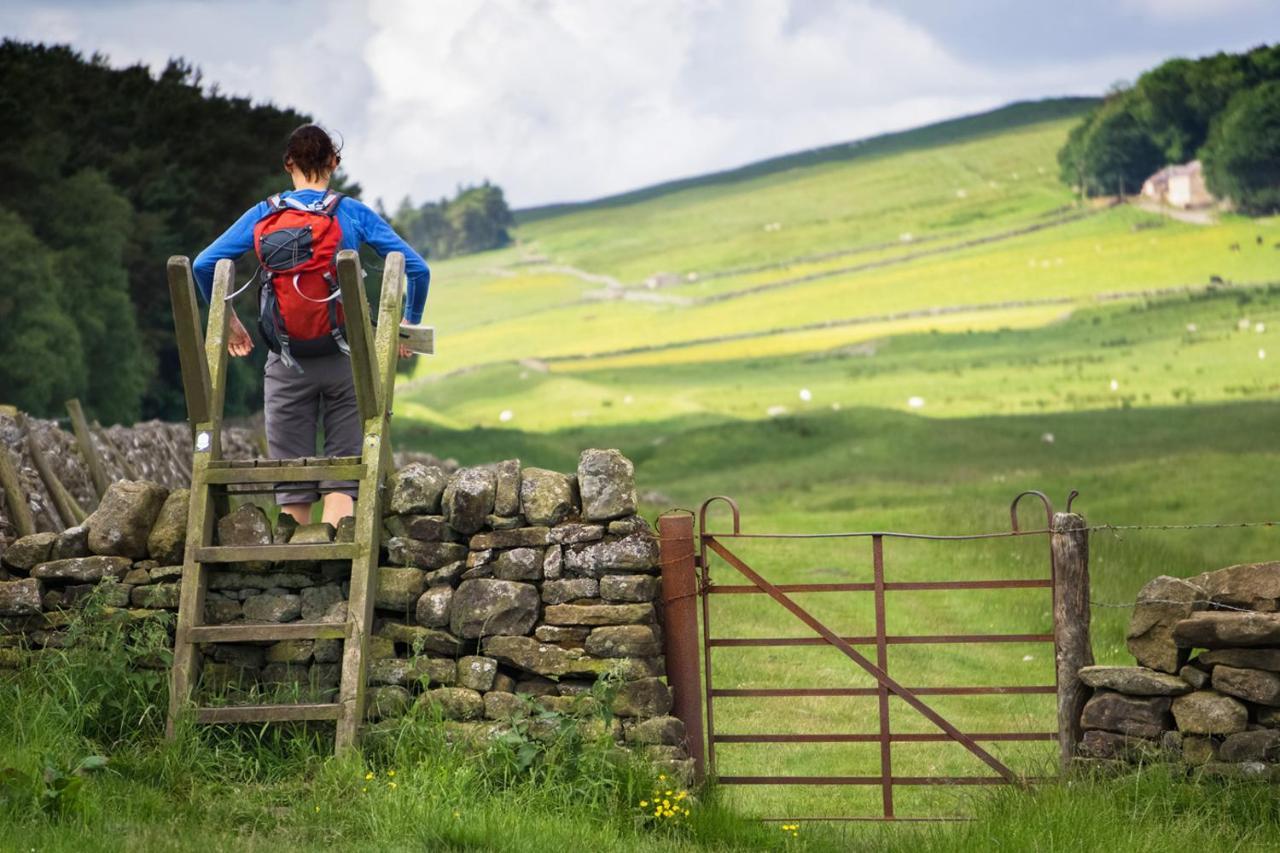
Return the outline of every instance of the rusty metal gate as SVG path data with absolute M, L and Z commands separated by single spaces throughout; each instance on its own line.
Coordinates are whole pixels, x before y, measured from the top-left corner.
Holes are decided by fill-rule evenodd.
M 709 499 L 700 507 L 695 541 L 692 515 L 665 515 L 660 521 L 663 549 L 663 573 L 668 674 L 675 694 L 675 713 L 687 723 L 690 750 L 700 772 L 704 770 L 724 785 L 856 785 L 880 787 L 881 814 L 826 816 L 824 820 L 941 820 L 955 817 L 901 817 L 895 812 L 894 789 L 899 786 L 988 785 L 1029 782 L 980 744 L 995 742 L 1058 740 L 1064 767 L 1079 740 L 1078 715 L 1083 693 L 1075 679 L 1075 669 L 1092 661 L 1088 651 L 1088 610 L 1075 602 L 1087 602 L 1087 541 L 1081 516 L 1069 512 L 1056 514 L 1044 493 L 1032 491 L 1019 494 L 1010 507 L 1010 530 L 962 535 L 873 532 L 805 534 L 743 532 L 737 502 L 723 496 Z M 1043 589 L 1054 600 L 1054 633 L 939 634 L 909 635 L 892 633 L 886 619 L 885 594 L 893 591 L 966 590 Z M 888 646 L 969 643 L 1045 643 L 1055 646 L 1055 683 L 1038 685 L 909 687 L 889 673 Z M 889 580 L 885 566 L 885 539 L 910 539 L 950 542 L 1030 536 L 1046 538 L 1046 577 L 991 580 Z M 747 646 L 831 646 L 875 680 L 875 687 L 820 687 L 727 688 L 717 686 L 714 649 Z M 878 731 L 793 734 L 722 732 L 714 725 L 717 701 L 747 697 L 877 697 Z M 871 582 L 819 583 L 773 583 L 732 550 L 737 539 L 832 539 L 869 540 L 873 573 Z M 879 743 L 879 775 L 716 775 L 716 746 L 723 744 L 766 744 Z M 931 696 L 1058 694 L 1058 725 L 1055 731 L 963 731 L 928 704 Z M 718 637 L 711 602 L 715 595 L 765 594 L 816 634 L 811 637 Z M 893 769 L 894 743 L 956 742 L 991 771 L 983 776 L 898 776 Z M 874 603 L 874 633 L 841 637 L 792 598 L 793 593 L 871 593 Z M 938 730 L 925 733 L 897 732 L 890 728 L 890 696 L 894 696 Z M 1029 495 L 1042 500 L 1048 524 L 1043 529 L 1020 530 L 1017 517 L 1018 502 Z M 732 532 L 709 532 L 707 511 L 716 501 L 726 504 L 732 515 Z M 731 570 L 731 580 L 747 583 L 712 582 L 712 567 L 717 559 Z M 1060 630 L 1060 623 L 1083 620 L 1083 649 L 1079 630 Z M 1056 582 L 1067 575 L 1073 595 L 1061 595 Z M 702 626 L 698 631 L 694 601 L 700 605 Z M 858 646 L 874 648 L 874 656 L 857 651 Z M 699 697 L 699 675 L 705 675 L 705 689 Z M 700 736 L 705 718 L 705 752 Z

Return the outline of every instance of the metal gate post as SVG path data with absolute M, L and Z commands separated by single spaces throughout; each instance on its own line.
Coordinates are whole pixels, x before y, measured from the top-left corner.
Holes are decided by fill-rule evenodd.
M 692 515 L 680 513 L 662 515 L 658 521 L 660 542 L 665 662 L 668 682 L 673 694 L 673 712 L 685 725 L 688 753 L 694 762 L 695 778 L 699 782 L 705 777 L 701 678 L 699 666 L 699 642 L 697 616 L 697 584 Z
M 1080 715 L 1090 691 L 1078 678 L 1079 668 L 1094 664 L 1090 635 L 1090 587 L 1088 567 L 1088 532 L 1085 520 L 1080 514 L 1069 512 L 1054 513 L 1052 523 L 1051 546 L 1053 581 L 1055 657 L 1057 681 L 1058 729 L 1061 770 L 1066 773 L 1081 739 Z

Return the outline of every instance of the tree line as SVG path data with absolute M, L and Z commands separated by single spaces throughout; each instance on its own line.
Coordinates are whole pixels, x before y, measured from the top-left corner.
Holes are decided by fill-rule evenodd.
M 1058 155 L 1062 180 L 1088 196 L 1136 193 L 1146 178 L 1163 166 L 1201 158 L 1208 189 L 1217 196 L 1231 199 L 1243 212 L 1262 213 L 1280 209 L 1280 45 L 1262 46 L 1240 54 L 1221 53 L 1196 60 L 1172 59 L 1141 75 L 1135 85 L 1119 87 L 1075 126 Z
M 65 399 L 79 396 L 91 416 L 108 423 L 150 418 L 183 419 L 185 407 L 163 263 L 173 253 L 193 256 L 255 202 L 289 186 L 279 159 L 290 131 L 311 119 L 296 110 L 223 95 L 186 62 L 173 60 L 157 73 L 142 64 L 113 69 L 103 55 L 84 56 L 69 47 L 0 42 L 0 400 L 41 416 L 61 416 Z M 486 184 L 461 191 L 456 199 L 420 208 L 402 224 L 417 229 L 410 241 L 438 256 L 492 247 L 508 240 L 510 216 L 499 188 Z M 263 346 L 249 359 L 232 359 L 226 412 L 243 415 L 261 408 Z M 255 293 L 246 293 L 237 305 L 243 320 L 256 316 Z M 358 198 L 361 188 L 339 172 L 334 186 Z M 242 282 L 256 267 L 248 258 L 239 273 Z
M 406 241 L 425 256 L 440 258 L 500 248 L 512 242 L 509 230 L 515 221 L 501 188 L 486 181 L 479 185 L 459 187 L 454 197 L 415 206 L 406 195 L 393 215 L 389 216 L 380 208 L 380 212 Z

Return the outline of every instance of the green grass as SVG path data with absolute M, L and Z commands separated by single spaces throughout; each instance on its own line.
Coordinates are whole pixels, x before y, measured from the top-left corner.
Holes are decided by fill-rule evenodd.
M 0 849 L 53 851 L 140 850 L 325 850 L 356 845 L 382 850 L 540 851 L 564 846 L 605 851 L 778 850 L 1087 850 L 1103 845 L 1178 851 L 1190 843 L 1213 849 L 1262 850 L 1274 846 L 1280 810 L 1269 786 L 1197 780 L 1158 769 L 1119 778 L 1078 777 L 1061 784 L 954 797 L 952 803 L 976 817 L 974 823 L 894 826 L 804 823 L 793 831 L 747 819 L 728 806 L 725 789 L 708 788 L 692 801 L 689 819 L 657 827 L 640 818 L 638 802 L 671 785 L 591 741 L 551 742 L 532 765 L 524 769 L 500 746 L 477 752 L 451 746 L 438 720 L 415 717 L 371 736 L 363 757 L 332 758 L 327 733 L 299 725 L 230 731 L 182 729 L 174 742 L 163 742 L 154 708 L 164 706 L 164 674 L 145 667 L 161 647 L 163 635 L 136 623 L 129 626 L 92 608 L 75 627 L 77 642 L 0 683 L 4 707 L 21 711 L 0 716 Z M 50 785 L 35 780 L 44 772 L 51 783 L 75 778 L 58 803 L 37 798 Z M 79 777 L 67 773 L 87 755 L 102 755 L 106 767 Z M 102 651 L 111 653 L 111 665 L 102 666 Z

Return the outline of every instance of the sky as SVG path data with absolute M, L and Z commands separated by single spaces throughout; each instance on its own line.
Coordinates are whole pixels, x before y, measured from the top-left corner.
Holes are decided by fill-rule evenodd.
M 488 179 L 503 187 L 514 207 L 593 198 L 679 177 L 717 171 L 766 157 L 915 126 L 1024 99 L 1071 94 L 1098 94 L 1171 56 L 1196 56 L 1280 41 L 1280 0 L 554 0 L 37 0 L 0 0 L 0 32 L 6 37 L 71 45 L 85 53 L 105 53 L 113 65 L 148 64 L 158 70 L 173 56 L 191 61 L 220 91 L 297 108 L 339 133 L 346 172 L 393 209 L 406 194 L 419 202 L 452 194 L 457 186 Z

